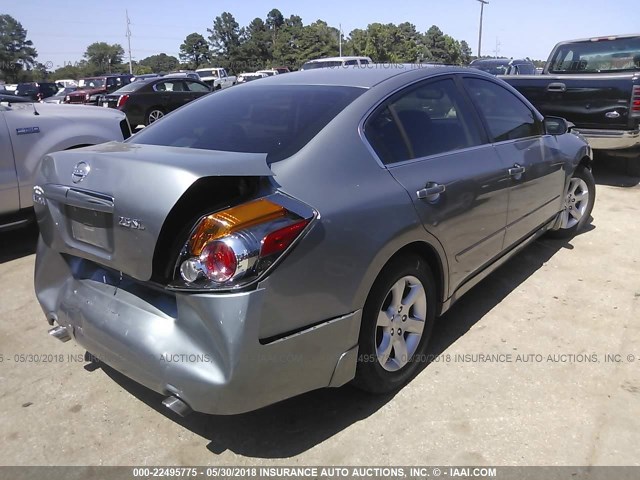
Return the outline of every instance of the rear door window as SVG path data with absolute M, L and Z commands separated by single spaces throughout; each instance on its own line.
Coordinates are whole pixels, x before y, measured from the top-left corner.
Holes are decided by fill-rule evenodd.
M 425 82 L 417 87 L 412 87 L 394 97 L 378 112 L 369 119 L 365 127 L 365 135 L 383 163 L 387 164 L 449 152 L 483 144 L 483 135 L 475 119 L 474 114 L 452 79 Z

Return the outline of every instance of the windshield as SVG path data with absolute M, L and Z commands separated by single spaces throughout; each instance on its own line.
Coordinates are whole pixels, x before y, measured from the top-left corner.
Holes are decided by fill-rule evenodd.
M 576 42 L 560 46 L 555 53 L 551 61 L 549 71 L 553 73 L 600 73 L 630 71 L 640 70 L 640 37 L 632 38 L 619 38 L 611 40 L 606 39 L 594 41 Z
M 470 67 L 476 69 L 489 73 L 493 75 L 505 75 L 509 66 L 508 62 L 481 62 L 470 64 Z
M 321 68 L 325 68 L 338 67 L 343 65 L 342 61 L 337 60 L 335 61 L 314 61 L 306 63 L 302 66 L 302 70 L 308 70 Z
M 105 83 L 105 79 L 101 78 L 95 79 L 88 78 L 90 79 L 81 79 L 79 82 L 79 88 L 89 89 L 90 88 L 99 88 L 104 87 Z
M 257 86 L 250 88 L 232 88 L 216 94 L 207 96 L 180 109 L 131 138 L 130 143 L 194 148 L 198 149 L 253 153 L 267 153 L 269 163 L 291 156 L 305 145 L 339 113 L 365 90 L 360 88 L 350 87 L 297 85 L 293 86 Z
M 203 70 L 196 72 L 200 77 L 218 77 L 218 72 L 215 70 Z

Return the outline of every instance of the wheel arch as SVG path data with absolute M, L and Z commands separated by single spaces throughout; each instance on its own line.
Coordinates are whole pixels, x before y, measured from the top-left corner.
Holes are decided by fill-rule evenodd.
M 422 240 L 416 240 L 402 246 L 393 253 L 382 265 L 378 270 L 368 290 L 369 292 L 377 279 L 388 265 L 400 257 L 408 255 L 416 255 L 423 259 L 432 271 L 436 284 L 436 296 L 438 303 L 436 310 L 436 315 L 440 314 L 445 299 L 446 301 L 448 280 L 446 259 L 443 252 L 439 251 L 437 247 L 426 241 Z

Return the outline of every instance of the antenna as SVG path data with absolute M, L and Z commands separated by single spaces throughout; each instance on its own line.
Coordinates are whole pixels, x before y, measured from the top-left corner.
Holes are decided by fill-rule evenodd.
M 132 65 L 131 44 L 131 34 L 130 25 L 131 23 L 128 14 L 128 10 L 126 10 L 126 35 L 128 43 L 128 47 L 129 65 L 130 74 L 133 74 Z

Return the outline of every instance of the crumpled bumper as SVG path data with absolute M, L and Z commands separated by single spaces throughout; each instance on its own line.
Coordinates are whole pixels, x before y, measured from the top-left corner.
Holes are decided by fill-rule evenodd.
M 214 414 L 235 414 L 250 411 L 317 388 L 341 385 L 354 378 L 361 310 L 265 343 L 258 337 L 265 289 L 235 294 L 189 294 L 168 292 L 125 280 L 113 281 L 113 273 L 79 259 L 65 257 L 47 247 L 41 238 L 38 245 L 35 275 L 36 294 L 45 314 L 67 328 L 78 343 L 103 362 L 136 381 L 161 394 L 178 397 L 196 411 Z

